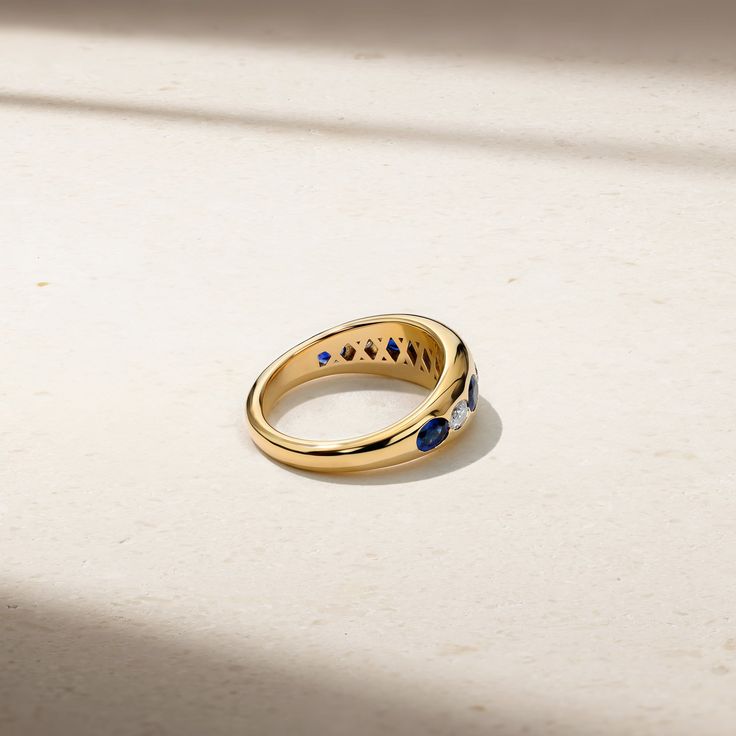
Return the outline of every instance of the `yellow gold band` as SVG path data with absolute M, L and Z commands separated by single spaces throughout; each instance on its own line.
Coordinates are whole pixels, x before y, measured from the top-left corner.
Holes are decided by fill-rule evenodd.
M 355 320 L 318 334 L 288 351 L 264 370 L 253 385 L 246 402 L 246 415 L 254 443 L 265 453 L 277 461 L 300 468 L 325 472 L 341 472 L 382 468 L 421 457 L 461 435 L 478 406 L 477 370 L 470 352 L 457 334 L 441 323 L 416 315 L 390 314 Z M 412 413 L 387 428 L 355 438 L 337 441 L 320 441 L 295 438 L 282 433 L 269 424 L 266 418 L 277 402 L 290 390 L 308 381 L 323 377 L 346 373 L 382 375 L 408 381 L 430 389 L 429 395 Z

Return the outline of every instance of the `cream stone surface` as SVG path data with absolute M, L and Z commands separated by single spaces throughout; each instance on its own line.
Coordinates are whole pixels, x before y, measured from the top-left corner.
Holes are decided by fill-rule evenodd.
M 2 208 L 0 227 L 0 732 L 4 736 L 189 734 L 500 734 L 731 736 L 736 732 L 736 241 L 736 79 L 730 62 L 642 61 L 590 56 L 440 52 L 348 40 L 341 46 L 320 38 L 141 32 L 0 14 L 0 185 Z M 480 370 L 481 405 L 465 439 L 425 460 L 384 474 L 328 477 L 290 471 L 265 459 L 249 441 L 243 419 L 244 397 L 259 371 L 278 354 L 315 332 L 348 319 L 391 311 L 426 314 L 457 329 L 472 349 Z M 373 429 L 407 411 L 420 399 L 417 389 L 347 378 L 342 395 L 317 384 L 280 407 L 279 426 L 324 437 Z

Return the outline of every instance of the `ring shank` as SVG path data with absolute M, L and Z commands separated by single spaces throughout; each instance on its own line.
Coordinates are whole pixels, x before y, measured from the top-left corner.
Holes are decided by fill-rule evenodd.
M 417 448 L 416 435 L 423 424 L 430 418 L 448 415 L 456 399 L 466 390 L 473 361 L 462 340 L 446 326 L 429 319 L 412 315 L 383 315 L 350 322 L 316 335 L 287 352 L 263 371 L 252 388 L 246 404 L 246 412 L 252 436 L 259 448 L 278 461 L 301 468 L 325 471 L 362 470 L 396 464 L 423 455 Z M 287 392 L 304 383 L 317 378 L 345 373 L 382 375 L 412 382 L 431 390 L 427 399 L 408 416 L 387 428 L 353 439 L 338 441 L 322 441 L 294 438 L 280 432 L 270 425 L 266 418 L 276 404 Z

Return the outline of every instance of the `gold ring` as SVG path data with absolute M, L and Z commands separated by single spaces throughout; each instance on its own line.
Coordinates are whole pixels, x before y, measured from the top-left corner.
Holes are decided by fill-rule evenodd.
M 424 317 L 402 314 L 388 314 L 351 321 L 320 333 L 291 349 L 266 368 L 256 380 L 247 398 L 246 415 L 253 441 L 263 452 L 279 462 L 299 468 L 324 472 L 338 472 L 366 470 L 391 466 L 421 457 L 461 435 L 478 407 L 478 381 L 475 363 L 467 347 L 457 334 L 441 323 Z M 289 391 L 306 382 L 326 376 L 357 373 L 388 376 L 417 384 L 431 390 L 426 399 L 406 417 L 384 429 L 352 439 L 333 441 L 319 441 L 292 437 L 282 433 L 269 424 L 266 418 L 278 401 Z

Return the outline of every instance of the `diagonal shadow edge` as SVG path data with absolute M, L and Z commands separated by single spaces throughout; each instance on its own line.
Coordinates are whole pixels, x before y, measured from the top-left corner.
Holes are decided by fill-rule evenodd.
M 438 684 L 392 667 L 373 672 L 362 659 L 341 654 L 339 645 L 330 653 L 313 649 L 309 656 L 280 646 L 273 631 L 270 641 L 258 641 L 241 618 L 240 635 L 214 636 L 218 624 L 194 615 L 188 626 L 162 618 L 161 601 L 145 597 L 104 603 L 73 599 L 56 589 L 52 595 L 38 586 L 5 581 L 0 591 L 0 731 L 6 736 L 96 736 L 100 733 L 192 736 L 242 734 L 252 736 L 293 733 L 303 736 L 328 736 L 349 733 L 359 736 L 434 734 L 509 736 L 521 732 L 542 736 L 550 719 L 567 723 L 570 736 L 586 734 L 593 723 L 579 713 L 565 715 L 557 705 L 530 703 L 520 707 L 517 697 L 500 688 L 489 703 L 477 706 L 462 682 Z M 334 626 L 349 633 L 356 623 L 341 619 Z M 202 611 L 195 598 L 192 609 Z
M 499 131 L 459 130 L 406 126 L 383 123 L 360 124 L 323 117 L 297 118 L 293 119 L 259 112 L 240 113 L 158 105 L 147 105 L 5 91 L 0 93 L 0 106 L 58 112 L 85 113 L 124 119 L 137 118 L 173 123 L 189 123 L 248 128 L 279 134 L 298 132 L 311 135 L 325 135 L 337 138 L 364 139 L 388 143 L 394 142 L 442 145 L 490 152 L 494 151 L 559 159 L 610 160 L 631 164 L 736 173 L 736 150 L 703 144 L 689 148 L 658 142 L 629 142 L 610 139 L 595 140 L 571 139 L 535 134 L 527 131 L 516 135 Z

